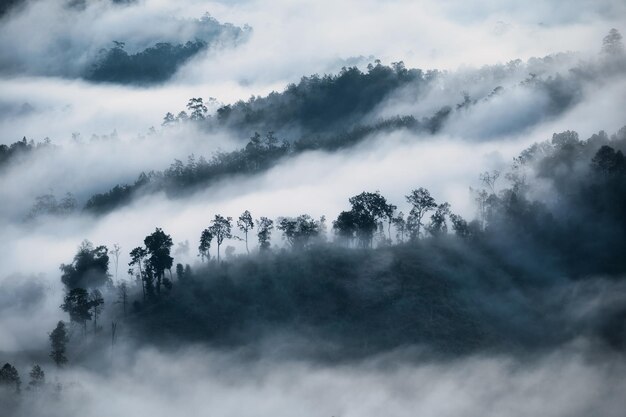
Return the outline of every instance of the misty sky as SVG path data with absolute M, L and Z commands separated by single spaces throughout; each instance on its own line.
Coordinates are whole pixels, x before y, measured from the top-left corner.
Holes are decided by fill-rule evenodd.
M 38 143 L 48 138 L 59 147 L 0 170 L 0 335 L 0 352 L 13 353 L 47 344 L 48 332 L 65 315 L 58 307 L 63 290 L 59 277 L 59 264 L 69 262 L 83 239 L 110 246 L 121 244 L 120 275 L 125 275 L 129 251 L 157 226 L 171 234 L 176 245 L 187 241 L 191 250 L 179 253 L 176 262 L 197 263 L 197 240 L 216 212 L 235 217 L 247 208 L 255 217 L 308 214 L 332 219 L 348 207 L 348 198 L 365 190 L 380 192 L 407 213 L 404 196 L 411 188 L 427 187 L 438 201 L 449 201 L 454 211 L 472 219 L 476 211 L 468 192 L 484 170 L 506 169 L 523 148 L 565 130 L 577 130 L 583 139 L 602 129 L 612 134 L 626 124 L 626 71 L 622 68 L 610 73 L 600 68 L 602 39 L 612 27 L 626 34 L 626 2 L 619 0 L 474 1 L 454 0 L 221 0 L 139 0 L 123 6 L 104 0 L 86 0 L 83 7 L 69 7 L 66 0 L 26 0 L 0 18 L 0 144 L 10 144 L 25 137 Z M 215 393 L 209 402 L 221 411 L 214 415 L 325 415 L 332 416 L 409 415 L 419 390 L 419 415 L 596 415 L 618 416 L 614 392 L 624 392 L 624 367 L 589 364 L 575 353 L 580 346 L 537 360 L 526 370 L 510 358 L 470 358 L 457 364 L 419 365 L 383 372 L 377 362 L 353 368 L 316 368 L 301 364 L 253 365 L 253 378 L 242 384 L 241 366 L 225 372 L 225 380 L 217 379 L 212 371 L 240 359 L 199 349 L 177 366 L 169 364 L 158 370 L 154 379 L 140 367 L 149 355 L 168 363 L 162 352 L 142 351 L 129 360 L 129 375 L 117 368 L 105 377 L 82 368 L 68 375 L 83 384 L 70 394 L 84 403 L 68 411 L 71 416 L 105 408 L 104 399 L 93 395 L 97 388 L 111 395 L 121 386 L 126 393 L 113 402 L 113 415 L 138 414 L 138 403 L 155 400 L 148 409 L 153 416 L 180 412 L 178 407 L 201 407 L 205 390 Z M 435 135 L 400 130 L 373 135 L 354 147 L 336 152 L 310 151 L 288 159 L 258 175 L 224 179 L 183 199 L 170 199 L 162 192 L 145 196 L 120 209 L 96 218 L 85 214 L 25 222 L 24 218 L 38 195 L 74 193 L 81 206 L 86 199 L 117 184 L 133 182 L 141 172 L 166 169 L 174 160 L 236 149 L 246 144 L 228 131 L 204 131 L 191 126 L 161 129 L 164 114 L 180 112 L 191 97 L 215 98 L 208 111 L 212 114 L 220 105 L 281 91 L 305 75 L 335 73 L 345 66 L 357 65 L 362 71 L 377 58 L 384 64 L 401 61 L 409 68 L 443 71 L 437 82 L 418 93 L 410 87 L 394 92 L 361 119 L 365 124 L 401 114 L 427 118 L 443 106 L 456 106 L 466 93 L 480 102 L 471 111 L 455 113 Z M 246 35 L 236 40 L 211 33 L 212 44 L 183 63 L 169 80 L 148 85 L 92 82 L 84 76 L 101 52 L 115 41 L 124 41 L 129 52 L 140 51 L 159 42 L 184 43 L 202 34 L 197 21 L 207 13 L 219 22 L 245 29 Z M 547 77 L 563 76 L 565 88 L 576 89 L 576 101 L 558 108 L 545 90 L 526 88 L 523 83 L 534 71 Z M 156 401 L 155 393 L 171 380 L 181 379 L 180 372 L 190 372 L 200 383 L 184 382 L 172 404 Z M 535 402 L 523 411 L 514 391 L 526 392 Z M 489 101 L 483 99 L 500 85 L 505 92 Z M 553 386 L 570 380 L 571 390 L 563 393 Z M 308 412 L 320 405 L 310 398 L 322 399 L 321 414 Z M 516 69 L 502 70 L 512 60 L 520 60 Z M 240 253 L 245 252 L 242 242 L 229 242 Z M 589 71 L 580 80 L 571 68 Z M 92 135 L 115 137 L 111 140 L 92 139 Z M 493 409 L 482 408 L 481 403 L 493 401 Z M 209 365 L 195 369 L 194 359 Z M 248 407 L 257 407 L 261 414 L 251 414 Z M 285 413 L 303 406 L 306 412 Z M 274 245 L 284 244 L 276 232 Z M 593 399 L 587 388 L 598 390 Z M 477 385 L 461 383 L 465 377 Z M 550 55 L 553 60 L 533 61 Z M 590 388 L 578 380 L 587 378 Z M 139 380 L 144 388 L 133 388 Z
M 99 219 L 79 217 L 25 226 L 22 221 L 37 195 L 49 192 L 60 196 L 69 191 L 81 201 L 116 184 L 134 180 L 141 171 L 165 169 L 175 158 L 183 160 L 190 154 L 210 156 L 216 150 L 231 150 L 242 144 L 224 133 L 195 132 L 191 127 L 163 132 L 159 125 L 165 112 L 182 110 L 189 96 L 215 97 L 221 104 L 281 90 L 304 75 L 339 71 L 342 66 L 355 64 L 363 68 L 376 57 L 386 63 L 403 60 L 407 66 L 448 71 L 439 84 L 416 100 L 410 90 L 397 92 L 368 116 L 369 120 L 400 114 L 428 115 L 443 105 L 460 102 L 462 91 L 481 98 L 495 86 L 490 66 L 558 53 L 571 53 L 538 69 L 549 74 L 566 73 L 573 64 L 597 60 L 603 36 L 626 18 L 626 5 L 619 1 L 579 1 L 564 9 L 557 1 L 520 5 L 516 2 L 477 2 L 470 7 L 463 1 L 411 1 L 269 2 L 141 1 L 120 8 L 105 1 L 87 1 L 85 8 L 67 9 L 64 1 L 32 1 L 4 16 L 0 29 L 1 91 L 0 142 L 8 144 L 23 137 L 40 141 L 47 137 L 60 147 L 54 152 L 35 156 L 31 162 L 8 168 L 0 177 L 2 237 L 3 275 L 42 273 L 56 287 L 57 265 L 70 259 L 78 243 L 86 238 L 109 246 L 116 242 L 128 250 L 157 225 L 166 228 L 176 242 L 190 241 L 193 249 L 198 233 L 217 210 L 235 216 L 246 208 L 261 216 L 295 215 L 306 212 L 331 218 L 346 207 L 348 197 L 364 189 L 379 190 L 402 208 L 403 195 L 416 184 L 430 188 L 437 199 L 449 201 L 458 212 L 471 218 L 473 211 L 468 192 L 482 170 L 504 168 L 526 145 L 549 138 L 553 132 L 572 128 L 584 138 L 601 129 L 613 132 L 623 125 L 626 84 L 624 77 L 582 85 L 582 100 L 556 117 L 544 119 L 545 97 L 517 86 L 538 64 L 525 65 L 496 81 L 508 88 L 506 95 L 452 119 L 438 136 L 420 136 L 399 132 L 384 140 L 374 137 L 352 150 L 333 155 L 322 152 L 304 154 L 257 177 L 221 182 L 185 201 L 171 201 L 158 194 Z M 43 68 L 59 58 L 54 53 L 62 46 L 67 58 L 79 60 L 118 39 L 137 44 L 186 38 L 181 28 L 208 12 L 220 22 L 252 27 L 250 38 L 241 43 L 219 45 L 191 59 L 167 82 L 146 87 L 86 82 L 70 68 L 46 76 Z M 90 141 L 91 136 L 116 133 L 117 141 Z M 33 247 L 45 246 L 37 263 L 30 262 Z M 25 26 L 30 28 L 27 42 L 14 42 Z M 12 73 L 11 68 L 18 61 L 26 70 Z M 157 134 L 148 134 L 150 127 L 157 127 Z

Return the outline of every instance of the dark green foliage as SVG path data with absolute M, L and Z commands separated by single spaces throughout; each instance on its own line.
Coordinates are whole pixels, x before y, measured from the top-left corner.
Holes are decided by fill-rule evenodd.
M 320 231 L 320 223 L 307 214 L 303 214 L 295 218 L 285 217 L 278 219 L 277 225 L 277 229 L 283 232 L 283 236 L 290 246 L 294 249 L 303 249 L 315 242 L 315 238 L 319 237 Z
M 81 288 L 95 288 L 100 287 L 110 281 L 108 270 L 109 259 L 107 246 L 102 246 L 94 247 L 91 242 L 85 240 L 80 246 L 71 264 L 62 264 L 60 268 L 62 272 L 61 280 L 68 289 Z
M 337 220 L 333 222 L 333 227 L 340 239 L 349 245 L 354 238 L 356 236 L 361 247 L 371 247 L 373 244 L 373 239 L 374 233 L 382 223 L 382 221 L 387 220 L 390 228 L 396 206 L 387 203 L 386 199 L 378 192 L 373 193 L 369 192 L 364 192 L 349 199 L 352 209 L 348 212 L 345 211 L 340 213 Z
M 89 302 L 93 319 L 94 327 L 94 334 L 98 331 L 97 321 L 98 317 L 101 312 L 103 303 L 104 305 L 104 300 L 101 293 L 97 288 L 89 293 Z
M 51 344 L 51 351 L 50 356 L 57 366 L 62 366 L 68 361 L 65 355 L 66 351 L 66 346 L 69 339 L 66 328 L 65 323 L 61 321 L 59 321 L 56 327 L 51 333 L 49 337 Z
M 34 152 L 40 149 L 53 147 L 49 139 L 45 139 L 44 142 L 38 143 L 35 144 L 33 140 L 27 141 L 25 136 L 21 141 L 17 141 L 9 145 L 0 144 L 0 170 L 9 165 L 10 162 L 17 161 Z
M 98 214 L 107 212 L 130 202 L 132 198 L 141 191 L 147 192 L 161 190 L 165 190 L 169 196 L 175 196 L 186 195 L 195 188 L 232 175 L 253 174 L 269 168 L 289 153 L 290 146 L 286 142 L 280 143 L 271 131 L 263 139 L 258 133 L 254 134 L 243 149 L 227 153 L 222 152 L 215 154 L 209 162 L 202 157 L 196 160 L 192 154 L 185 165 L 180 159 L 175 161 L 169 168 L 162 172 L 142 173 L 133 185 L 117 185 L 108 192 L 92 196 L 85 205 L 84 210 Z
M 179 282 L 183 282 L 185 279 L 185 271 L 184 267 L 181 263 L 177 263 L 176 268 L 176 275 Z
M 401 62 L 388 66 L 378 64 L 369 66 L 367 71 L 363 72 L 355 67 L 343 68 L 339 74 L 331 75 L 303 77 L 298 84 L 289 84 L 283 93 L 274 92 L 266 97 L 253 97 L 246 102 L 242 101 L 221 107 L 217 112 L 217 120 L 220 125 L 246 131 L 275 129 L 281 131 L 292 126 L 301 128 L 305 132 L 327 132 L 345 129 L 358 122 L 390 93 L 403 86 L 413 83 L 417 85 L 427 82 L 427 77 L 418 69 L 407 70 Z
M 156 291 L 157 297 L 161 292 L 161 286 L 164 282 L 164 276 L 165 270 L 171 270 L 173 263 L 173 259 L 170 255 L 171 247 L 173 246 L 173 242 L 170 236 L 164 233 L 161 228 L 156 228 L 155 232 L 145 238 L 144 243 L 146 248 L 146 252 L 149 257 L 147 263 L 147 265 L 152 273 L 153 273 L 156 280 Z M 169 279 L 165 287 L 171 288 Z
M 217 258 L 218 264 L 220 261 L 220 248 L 225 239 L 232 239 L 232 217 L 224 217 L 220 215 L 215 215 L 215 219 L 211 221 L 211 226 L 208 228 L 210 237 L 215 237 L 217 245 Z M 203 231 L 203 238 L 205 235 Z M 210 240 L 209 245 L 210 247 Z M 202 241 L 201 244 L 202 247 Z M 208 254 L 208 248 L 207 251 Z
M 17 369 L 9 363 L 5 363 L 5 364 L 0 370 L 0 387 L 6 387 L 12 389 L 14 389 L 16 393 L 20 393 L 21 381 Z
M 269 251 L 270 247 L 271 234 L 274 227 L 274 221 L 266 217 L 260 217 L 260 219 L 256 221 L 257 227 L 257 236 L 259 244 L 259 250 L 262 252 Z
M 68 313 L 71 321 L 79 324 L 83 326 L 83 330 L 86 334 L 86 322 L 92 319 L 92 312 L 91 314 L 92 304 L 88 292 L 83 288 L 74 288 L 67 293 L 64 299 L 64 303 L 60 306 L 62 310 Z
M 208 227 L 202 231 L 200 239 L 200 243 L 198 249 L 200 255 L 202 263 L 205 259 L 210 261 L 210 253 L 209 251 L 211 246 L 211 242 L 213 239 L 213 233 L 211 228 Z
M 551 141 L 532 146 L 517 159 L 510 176 L 511 186 L 497 192 L 492 180 L 484 226 L 451 213 L 448 203 L 437 204 L 426 189 L 416 189 L 408 199 L 423 221 L 425 213 L 433 213 L 420 239 L 391 246 L 352 249 L 330 244 L 312 244 L 319 224 L 308 216 L 280 219 L 277 225 L 293 248 L 308 248 L 234 259 L 224 268 L 212 263 L 198 269 L 173 296 L 152 307 L 151 314 L 136 316 L 130 325 L 147 336 L 158 327 L 160 336 L 206 341 L 220 345 L 257 343 L 261 337 L 287 333 L 313 340 L 326 340 L 332 347 L 331 358 L 351 357 L 414 345 L 429 348 L 438 353 L 468 353 L 486 349 L 539 349 L 572 341 L 584 335 L 620 348 L 626 345 L 622 332 L 623 306 L 613 305 L 587 312 L 590 318 L 582 321 L 576 313 L 582 298 L 575 289 L 583 281 L 596 286 L 599 276 L 618 281 L 626 272 L 626 260 L 623 255 L 626 243 L 626 175 L 619 152 L 626 148 L 626 128 L 611 138 L 600 134 L 582 142 L 573 131 L 555 135 Z M 375 193 L 364 193 L 350 200 L 354 207 L 375 217 Z M 522 180 L 524 169 L 531 169 L 545 183 L 556 185 L 548 194 L 537 194 L 534 181 Z M 335 228 L 348 237 L 354 222 L 349 211 L 342 214 L 336 223 L 351 226 Z M 449 223 L 456 235 L 446 233 Z
M 407 219 L 407 227 L 412 239 L 419 239 L 422 227 L 423 227 L 423 219 L 426 213 L 435 209 L 437 205 L 433 197 L 431 196 L 429 191 L 422 187 L 418 188 L 419 189 L 414 190 L 408 195 L 406 197 L 407 202 L 411 204 L 411 210 Z
M 194 19 L 186 23 L 191 26 L 195 26 L 195 38 L 184 43 L 176 44 L 169 42 L 158 42 L 147 48 L 131 53 L 127 52 L 125 42 L 113 41 L 113 47 L 101 50 L 99 56 L 85 75 L 86 79 L 94 81 L 141 84 L 150 84 L 163 82 L 167 80 L 188 60 L 210 47 L 214 43 L 218 42 L 224 45 L 228 42 L 234 45 L 239 41 L 244 40 L 250 31 L 249 27 L 240 28 L 228 23 L 222 24 L 207 14 L 198 20 Z
M 175 45 L 165 42 L 158 43 L 142 51 L 130 55 L 125 51 L 123 43 L 117 42 L 113 48 L 101 51 L 101 55 L 86 78 L 92 81 L 100 81 L 122 83 L 138 83 L 147 84 L 165 81 L 170 78 L 183 63 L 207 47 L 207 43 L 201 40 L 197 40 Z
M 29 384 L 29 388 L 33 390 L 39 390 L 45 383 L 45 374 L 41 367 L 37 364 L 34 364 L 29 374 L 30 378 Z

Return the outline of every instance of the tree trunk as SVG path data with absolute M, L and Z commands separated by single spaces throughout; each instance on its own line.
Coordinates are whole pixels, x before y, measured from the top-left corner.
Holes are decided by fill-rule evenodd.
M 146 298 L 146 294 L 145 281 L 143 275 L 141 264 L 141 260 L 139 260 L 139 269 L 142 287 L 143 300 L 145 303 Z

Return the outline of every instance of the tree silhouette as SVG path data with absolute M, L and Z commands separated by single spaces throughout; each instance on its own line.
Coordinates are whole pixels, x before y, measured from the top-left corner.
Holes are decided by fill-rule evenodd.
M 101 293 L 97 288 L 89 293 L 89 298 L 90 308 L 92 312 L 93 319 L 94 325 L 94 334 L 98 332 L 97 324 L 97 320 L 102 308 L 101 306 L 105 303 Z
M 165 234 L 161 228 L 156 228 L 154 233 L 145 237 L 144 242 L 148 256 L 149 254 L 148 263 L 156 279 L 156 290 L 157 296 L 159 296 L 163 282 L 165 270 L 169 270 L 171 275 L 171 268 L 173 264 L 173 257 L 170 256 L 171 247 L 174 245 L 170 235 Z
M 609 55 L 618 55 L 623 54 L 624 50 L 624 46 L 622 42 L 622 36 L 616 28 L 612 28 L 607 35 L 603 38 L 603 42 L 602 51 Z
M 232 217 L 224 217 L 220 215 L 215 215 L 214 221 L 213 219 L 210 228 L 212 235 L 216 238 L 217 248 L 217 262 L 220 263 L 220 247 L 225 239 L 229 239 L 232 238 Z
M 139 275 L 141 280 L 142 288 L 143 299 L 145 300 L 146 296 L 146 277 L 144 276 L 144 272 L 142 266 L 142 262 L 147 256 L 147 250 L 141 247 L 135 247 L 130 253 L 131 260 L 128 265 L 132 267 L 136 265 L 139 271 Z
M 191 98 L 187 104 L 187 108 L 190 113 L 190 120 L 197 121 L 205 119 L 208 109 L 204 103 L 202 98 Z
M 248 241 L 248 232 L 254 228 L 254 222 L 250 213 L 248 210 L 245 210 L 239 217 L 237 221 L 237 226 L 243 233 L 244 231 L 246 248 L 248 254 L 249 254 Z
M 126 281 L 122 281 L 118 286 L 117 288 L 118 298 L 118 302 L 122 304 L 124 317 L 126 317 L 127 311 L 127 306 L 129 293 L 129 289 Z
M 61 306 L 61 309 L 69 314 L 70 320 L 83 326 L 83 333 L 86 334 L 86 324 L 87 320 L 91 320 L 92 316 L 90 311 L 92 307 L 90 298 L 88 292 L 82 288 L 73 288 L 64 298 L 64 302 Z
M 14 387 L 16 393 L 20 393 L 21 381 L 17 369 L 9 363 L 5 363 L 5 364 L 0 370 L 0 386 L 10 387 Z
M 392 220 L 397 232 L 396 239 L 400 242 L 404 242 L 404 238 L 406 231 L 406 221 L 404 217 L 404 213 L 401 211 Z
M 202 231 L 200 239 L 200 243 L 198 249 L 201 260 L 203 262 L 205 258 L 208 260 L 210 259 L 210 251 L 211 243 L 213 236 L 212 229 L 209 227 Z
M 448 230 L 447 225 L 447 218 L 450 214 L 450 204 L 446 202 L 439 205 L 431 217 L 431 221 L 428 227 L 428 231 L 431 235 L 436 236 L 440 236 L 446 234 Z
M 58 367 L 62 366 L 68 361 L 65 355 L 67 342 L 69 341 L 69 339 L 64 321 L 59 321 L 56 327 L 51 333 L 49 337 L 51 344 L 51 351 L 50 356 Z
M 75 255 L 72 263 L 67 265 L 63 264 L 59 267 L 62 272 L 61 280 L 68 289 L 81 288 L 96 288 L 100 287 L 109 281 L 108 269 L 109 261 L 108 250 L 106 246 L 100 246 L 94 247 L 92 243 L 85 239 L 81 244 L 76 255 Z
M 349 246 L 350 246 L 355 237 L 355 234 L 357 230 L 357 221 L 355 215 L 353 211 L 342 211 L 338 216 L 336 220 L 333 221 L 333 229 L 339 238 L 340 241 L 345 242 Z
M 410 213 L 407 220 L 407 227 L 409 230 L 412 239 L 419 239 L 421 230 L 423 226 L 423 218 L 427 212 L 431 211 L 438 206 L 437 205 L 427 189 L 420 187 L 406 196 L 406 199 L 412 206 Z
M 29 384 L 29 388 L 36 391 L 40 389 L 45 383 L 45 374 L 41 367 L 37 364 L 34 364 L 29 374 L 30 378 Z
M 293 249 L 303 249 L 310 243 L 311 239 L 318 236 L 320 232 L 320 223 L 307 214 L 303 214 L 295 218 L 283 217 L 278 220 L 277 228 L 282 231 L 284 237 Z
M 118 275 L 118 270 L 119 258 L 121 251 L 121 247 L 119 244 L 115 243 L 114 245 L 113 243 L 113 249 L 109 250 L 109 254 L 113 256 L 114 261 L 115 265 L 115 278 L 117 281 Z
M 260 219 L 256 221 L 257 227 L 257 234 L 259 245 L 259 250 L 262 252 L 269 250 L 270 246 L 271 234 L 274 227 L 274 221 L 266 217 L 260 217 Z

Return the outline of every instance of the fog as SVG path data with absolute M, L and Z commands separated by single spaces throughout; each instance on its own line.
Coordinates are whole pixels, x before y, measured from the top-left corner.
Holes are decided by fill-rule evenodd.
M 489 416 L 620 416 L 626 404 L 626 370 L 623 359 L 624 272 L 609 268 L 580 278 L 546 254 L 509 230 L 495 231 L 486 241 L 445 240 L 402 246 L 396 238 L 364 248 L 343 248 L 331 225 L 341 211 L 350 210 L 349 198 L 365 191 L 377 191 L 406 215 L 412 210 L 405 196 L 420 186 L 469 222 L 481 218 L 474 189 L 484 187 L 480 173 L 500 171 L 493 194 L 518 186 L 508 175 L 515 158 L 532 144 L 551 140 L 554 133 L 572 130 L 584 140 L 604 129 L 610 136 L 626 124 L 626 61 L 623 53 L 603 50 L 603 39 L 612 27 L 626 33 L 626 4 L 618 0 L 529 2 L 395 1 L 185 1 L 25 0 L 0 17 L 0 146 L 23 139 L 46 144 L 0 161 L 0 361 L 15 364 L 24 386 L 19 399 L 0 386 L 0 408 L 15 416 L 219 415 L 434 416 L 484 415 Z M 194 274 L 189 300 L 175 290 L 185 282 L 176 277 L 173 295 L 164 295 L 163 312 L 188 326 L 230 322 L 226 308 L 213 317 L 182 315 L 169 305 L 176 302 L 211 303 L 232 297 L 230 284 L 262 294 L 273 285 L 260 275 L 265 265 L 292 255 L 296 259 L 269 269 L 278 276 L 292 272 L 295 288 L 318 297 L 308 271 L 281 271 L 292 261 L 309 269 L 309 255 L 297 253 L 275 228 L 267 258 L 251 234 L 249 258 L 239 229 L 221 247 L 226 263 L 206 262 L 198 254 L 201 233 L 218 214 L 236 218 L 246 209 L 254 218 L 308 215 L 326 218 L 326 250 L 340 254 L 356 251 L 328 269 L 343 278 L 350 265 L 358 264 L 354 291 L 372 311 L 372 336 L 380 326 L 392 329 L 437 318 L 385 315 L 367 303 L 396 291 L 392 267 L 405 259 L 425 287 L 403 289 L 391 311 L 451 310 L 458 321 L 498 317 L 493 323 L 469 323 L 496 333 L 477 333 L 486 347 L 438 351 L 438 335 L 426 333 L 420 343 L 367 348 L 351 357 L 349 343 L 359 344 L 358 319 L 342 322 L 321 295 L 319 330 L 296 314 L 293 322 L 265 322 L 262 309 L 240 314 L 254 319 L 223 333 L 207 334 L 207 343 L 166 334 L 171 322 L 155 325 L 145 318 L 158 309 L 127 274 L 131 251 L 158 227 L 171 236 L 173 264 L 189 265 Z M 304 76 L 334 74 L 354 64 L 364 73 L 378 60 L 398 72 L 397 62 L 425 71 L 416 82 L 380 84 L 382 100 L 348 115 L 336 132 L 309 131 L 299 119 L 273 128 L 275 105 L 246 114 L 240 127 L 220 122 L 219 107 L 285 90 Z M 226 171 L 197 184 L 138 190 L 127 202 L 102 213 L 82 209 L 90 198 L 152 171 L 157 179 L 176 160 L 211 158 L 244 149 L 256 129 L 290 142 L 290 152 L 256 171 Z M 121 246 L 117 272 L 111 254 L 108 272 L 114 285 L 129 283 L 129 317 L 122 316 L 116 287 L 105 288 L 101 329 L 86 332 L 59 307 L 70 289 L 61 283 L 60 264 L 70 264 L 85 238 L 95 245 Z M 165 41 L 176 46 L 199 39 L 207 43 L 197 54 L 176 61 L 173 73 L 158 81 L 92 80 L 90 73 L 117 40 L 131 57 Z M 527 194 L 540 201 L 529 212 L 545 203 L 570 222 L 588 214 L 559 201 L 566 193 L 555 178 L 542 178 L 539 161 L 524 173 L 537 182 Z M 400 116 L 412 116 L 416 125 L 376 129 L 343 146 L 297 148 L 300 139 L 346 134 Z M 59 200 L 68 192 L 76 198 L 77 207 L 71 214 L 28 217 L 38 196 L 51 193 Z M 50 333 L 61 319 L 69 325 L 68 365 L 58 368 L 50 358 Z M 166 113 L 179 114 L 193 96 L 205 98 L 207 119 L 162 125 Z M 32 364 L 42 364 L 47 384 L 25 389 Z M 620 242 L 619 231 L 612 234 L 598 227 L 599 245 Z M 580 176 L 578 171 L 557 160 L 555 171 Z M 412 290 L 427 301 L 407 308 Z M 473 332 L 448 343 L 471 345 Z M 329 299 L 337 289 L 318 276 Z M 602 211 L 585 227 L 604 226 Z M 430 129 L 427 122 L 443 114 L 439 126 Z M 116 339 L 111 336 L 111 322 L 119 324 Z M 336 331 L 346 338 L 324 339 Z M 547 340 L 519 341 L 533 335 Z M 398 316 L 407 323 L 384 322 Z M 490 344 L 494 334 L 504 342 Z M 457 297 L 468 297 L 464 307 Z
M 359 363 L 330 366 L 315 366 L 297 361 L 251 360 L 237 353 L 219 353 L 193 348 L 176 352 L 176 357 L 153 350 L 142 350 L 129 361 L 118 361 L 116 351 L 112 353 L 113 360 L 104 373 L 86 369 L 78 369 L 68 372 L 50 372 L 50 376 L 67 383 L 59 399 L 42 403 L 36 398 L 26 403 L 16 415 L 27 416 L 44 412 L 52 416 L 74 415 L 115 416 L 133 413 L 167 416 L 174 414 L 219 415 L 229 416 L 290 415 L 295 411 L 302 416 L 376 416 L 382 413 L 395 416 L 423 415 L 428 416 L 447 416 L 476 415 L 512 417 L 539 414 L 550 416 L 621 416 L 623 409 L 623 396 L 626 392 L 623 361 L 613 357 L 598 359 L 586 357 L 577 346 L 564 351 L 522 361 L 502 356 L 488 357 L 472 357 L 447 363 L 437 362 L 408 363 L 402 359 L 406 352 L 399 352 Z

